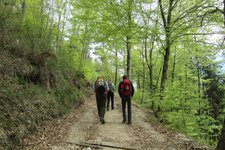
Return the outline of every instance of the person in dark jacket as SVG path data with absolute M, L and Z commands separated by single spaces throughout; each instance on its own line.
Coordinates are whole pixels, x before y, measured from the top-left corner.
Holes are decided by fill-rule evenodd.
M 107 96 L 107 111 L 109 111 L 109 106 L 111 101 L 111 108 L 113 111 L 114 107 L 114 95 L 115 87 L 112 81 L 111 80 L 110 78 L 107 83 L 108 83 L 109 90 Z
M 93 86 L 93 89 L 95 93 L 96 97 L 96 101 L 97 105 L 98 115 L 103 125 L 105 122 L 104 118 L 105 112 L 106 103 L 107 93 L 109 89 L 108 90 L 108 85 L 106 81 L 104 81 L 104 77 L 100 76 L 99 76 Z
M 131 98 L 133 97 L 134 93 L 134 88 L 132 83 L 125 74 L 122 78 L 123 80 L 119 83 L 118 88 L 118 92 L 120 97 L 122 101 L 122 110 L 123 118 L 123 122 L 124 124 L 127 120 L 127 124 L 131 124 L 131 113 L 132 115 L 131 106 Z M 126 113 L 126 106 L 127 108 L 127 116 Z

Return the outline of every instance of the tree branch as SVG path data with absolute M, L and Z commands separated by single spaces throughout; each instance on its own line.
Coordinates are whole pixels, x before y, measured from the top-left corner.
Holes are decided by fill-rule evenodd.
M 218 32 L 211 32 L 207 33 L 187 33 L 180 36 L 193 35 L 216 35 L 214 34 L 224 35 L 224 33 Z
M 196 12 L 198 9 L 203 8 L 205 7 L 203 7 L 205 3 L 200 4 L 202 5 L 196 5 L 188 9 L 180 14 L 173 22 L 172 26 L 173 26 L 180 20 L 181 20 L 187 16 L 187 14 L 189 14 L 193 12 Z M 211 7 L 210 5 L 209 7 Z
M 162 1 L 161 0 L 157 1 L 159 2 L 160 10 L 163 22 L 165 28 L 167 24 L 164 11 L 163 12 Z
M 208 14 L 212 14 L 217 12 L 221 12 L 223 15 L 223 11 L 221 10 L 217 7 L 215 9 L 211 10 L 208 11 L 203 14 L 201 20 L 201 26 L 202 26 L 204 19 Z

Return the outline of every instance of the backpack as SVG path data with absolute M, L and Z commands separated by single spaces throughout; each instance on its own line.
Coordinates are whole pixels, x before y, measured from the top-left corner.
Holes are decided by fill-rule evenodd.
M 103 78 L 99 78 L 96 82 L 96 86 L 95 84 L 97 93 L 103 94 L 103 92 L 104 94 L 106 90 L 105 87 L 105 82 Z
M 114 91 L 113 85 L 111 81 L 108 81 L 108 83 L 109 91 L 112 92 Z
M 131 96 L 131 82 L 127 79 L 125 79 L 122 84 L 121 86 L 122 94 L 125 96 Z

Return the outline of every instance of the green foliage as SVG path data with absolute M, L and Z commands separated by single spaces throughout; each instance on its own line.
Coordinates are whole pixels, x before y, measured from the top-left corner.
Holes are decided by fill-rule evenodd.
M 96 72 L 96 68 L 98 68 L 98 65 L 96 63 L 90 62 L 86 62 L 86 64 L 84 70 L 85 78 L 89 81 L 95 81 L 98 76 L 99 76 L 98 72 Z M 101 74 L 103 74 L 102 72 Z
M 0 17 L 5 19 L 1 20 L 1 28 L 0 45 L 1 57 L 4 61 L 0 61 L 0 104 L 0 113 L 4 115 L 0 115 L 0 128 L 5 134 L 5 143 L 0 143 L 1 146 L 10 145 L 9 149 L 15 149 L 10 146 L 19 144 L 26 135 L 35 132 L 37 126 L 41 125 L 44 121 L 58 117 L 69 111 L 74 105 L 82 102 L 84 96 L 88 94 L 87 82 L 83 73 L 83 68 L 79 65 L 82 58 L 79 51 L 75 51 L 67 46 L 66 42 L 61 42 L 63 31 L 55 26 L 52 20 L 51 8 L 46 6 L 50 6 L 48 2 L 40 1 L 25 1 L 26 3 L 25 13 L 21 14 L 20 7 L 15 7 L 13 2 L 12 4 L 13 12 L 9 9 L 6 13 L 5 9 L 0 9 Z M 45 79 L 47 81 L 45 77 L 49 78 L 51 76 L 49 89 L 43 85 L 41 80 Z M 15 1 L 15 6 L 19 5 L 20 1 Z M 28 72 L 26 67 L 31 68 Z M 55 43 L 62 44 L 55 46 Z M 50 56 L 41 55 L 43 54 L 46 54 Z M 21 65 L 17 63 L 21 61 Z M 8 14 L 7 18 L 4 17 Z
M 84 86 L 82 89 L 79 89 L 70 84 L 67 80 L 65 80 L 61 83 L 63 84 L 62 86 L 57 88 L 52 91 L 53 92 L 58 103 L 59 103 L 61 107 L 58 109 L 63 113 L 68 112 L 74 104 L 83 102 L 82 101 L 82 99 L 85 95 L 85 92 L 87 92 L 87 88 L 86 91 Z
M 213 41 L 209 40 L 208 32 L 213 32 L 215 28 L 219 30 L 223 26 L 222 2 L 213 0 L 204 1 L 200 0 L 173 1 L 173 7 L 169 17 L 169 1 L 162 1 L 162 12 L 153 0 L 137 1 L 125 0 L 121 1 L 93 0 L 60 1 L 26 0 L 24 8 L 21 1 L 4 1 L 0 3 L 0 42 L 1 52 L 0 73 L 8 76 L 7 80 L 0 79 L 0 87 L 0 99 L 4 99 L 0 108 L 7 107 L 7 111 L 0 115 L 0 119 L 6 122 L 0 122 L 0 126 L 7 130 L 7 127 L 19 134 L 18 129 L 28 125 L 30 131 L 44 119 L 51 119 L 68 111 L 73 104 L 79 103 L 86 92 L 84 87 L 96 80 L 97 76 L 102 75 L 106 78 L 118 78 L 126 72 L 127 54 L 125 50 L 131 45 L 131 79 L 137 88 L 134 99 L 143 106 L 153 110 L 158 113 L 160 118 L 172 128 L 176 128 L 190 136 L 212 145 L 216 143 L 220 130 L 225 111 L 224 94 L 224 82 L 216 64 L 217 55 L 224 48 L 218 39 L 219 45 Z M 165 89 L 160 89 L 165 54 L 165 46 L 170 47 L 167 70 Z M 47 91 L 42 79 L 51 75 L 54 80 Z M 173 19 L 164 27 L 162 15 L 163 11 L 166 20 Z M 1 55 L 6 52 L 13 56 L 6 59 Z M 18 126 L 23 117 L 30 121 L 22 123 L 22 127 Z M 42 57 L 43 52 L 48 52 L 52 57 Z M 25 65 L 17 64 L 17 58 L 23 62 L 29 63 Z M 11 114 L 18 117 L 11 118 Z M 21 113 L 16 112 L 17 107 Z M 131 38 L 128 43 L 127 37 Z M 39 64 L 47 64 L 45 66 Z
M 148 91 L 144 91 L 138 90 L 135 92 L 134 98 L 133 99 L 142 106 L 149 108 L 152 108 L 150 107 L 151 105 L 153 100 L 152 97 Z

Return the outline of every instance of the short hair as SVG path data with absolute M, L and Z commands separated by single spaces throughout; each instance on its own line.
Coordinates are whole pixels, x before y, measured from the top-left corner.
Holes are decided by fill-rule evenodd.
M 104 76 L 98 76 L 96 80 L 100 79 L 104 79 Z
M 123 77 L 123 79 L 127 79 L 127 75 L 123 75 L 122 79 Z

